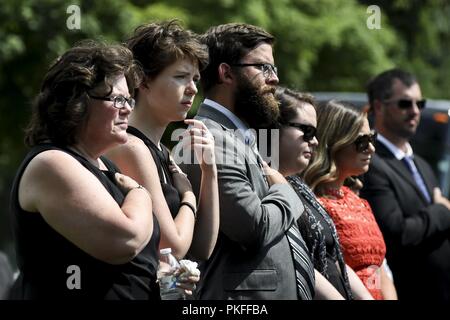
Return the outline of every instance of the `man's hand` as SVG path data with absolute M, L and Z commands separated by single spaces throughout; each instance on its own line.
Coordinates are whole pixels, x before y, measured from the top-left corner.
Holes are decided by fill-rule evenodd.
M 442 195 L 441 191 L 439 188 L 434 188 L 433 193 L 433 195 L 434 203 L 443 205 L 448 209 L 450 210 L 450 201 Z

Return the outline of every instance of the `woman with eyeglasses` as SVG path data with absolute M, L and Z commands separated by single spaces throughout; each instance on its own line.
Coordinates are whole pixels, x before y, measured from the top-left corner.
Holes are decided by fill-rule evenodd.
M 139 26 L 127 43 L 135 58 L 143 67 L 145 76 L 136 93 L 136 109 L 129 122 L 128 133 L 129 141 L 108 154 L 123 172 L 136 180 L 149 190 L 152 198 L 154 211 L 161 228 L 161 237 L 160 248 L 171 248 L 174 256 L 181 260 L 189 251 L 190 257 L 200 261 L 208 259 L 214 248 L 218 234 L 219 218 L 217 172 L 214 156 L 214 140 L 205 125 L 197 120 L 185 120 L 188 112 L 191 108 L 197 91 L 197 83 L 200 78 L 199 70 L 205 67 L 208 62 L 208 53 L 195 34 L 188 30 L 183 29 L 177 21 L 160 22 Z M 183 121 L 190 126 L 181 139 L 186 148 L 192 147 L 202 170 L 201 190 L 198 200 L 194 194 L 188 178 L 173 161 L 168 150 L 161 142 L 162 137 L 169 124 L 176 121 Z
M 280 115 L 277 126 L 280 130 L 280 142 L 279 146 L 280 158 L 279 172 L 285 176 L 304 204 L 305 210 L 298 221 L 299 229 L 311 254 L 311 259 L 314 263 L 316 283 L 316 294 L 314 299 L 340 300 L 345 299 L 373 299 L 357 276 L 352 273 L 350 278 L 341 250 L 338 237 L 334 223 L 325 210 L 318 201 L 312 191 L 300 177 L 309 164 L 318 145 L 316 137 L 316 108 L 314 98 L 310 95 L 298 92 L 285 88 L 278 88 L 275 95 L 280 104 Z
M 12 189 L 11 202 L 12 220 L 16 243 L 16 253 L 20 274 L 10 293 L 10 299 L 136 299 L 159 300 L 159 288 L 156 282 L 158 259 L 159 228 L 157 221 L 153 219 L 151 198 L 146 189 L 130 178 L 119 173 L 113 163 L 103 156 L 106 151 L 127 141 L 127 122 L 134 105 L 131 95 L 141 79 L 142 72 L 134 62 L 132 54 L 127 48 L 119 45 L 111 46 L 89 42 L 83 42 L 69 50 L 54 62 L 47 73 L 33 107 L 31 120 L 26 132 L 26 143 L 31 148 L 18 170 Z
M 304 172 L 304 178 L 306 182 L 314 191 L 333 220 L 337 230 L 344 255 L 345 262 L 352 268 L 375 299 L 397 299 L 393 282 L 388 278 L 382 265 L 385 257 L 386 249 L 383 237 L 369 205 L 366 200 L 362 199 L 344 184 L 347 179 L 364 173 L 368 170 L 371 158 L 374 152 L 375 133 L 371 132 L 366 113 L 360 111 L 353 106 L 330 100 L 327 104 L 319 106 L 317 110 L 318 116 L 317 136 L 319 141 L 319 146 L 310 165 Z

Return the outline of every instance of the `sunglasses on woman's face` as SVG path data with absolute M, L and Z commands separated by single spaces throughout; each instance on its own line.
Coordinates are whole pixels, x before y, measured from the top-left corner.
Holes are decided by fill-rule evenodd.
M 409 109 L 413 107 L 414 103 L 417 104 L 418 109 L 421 110 L 425 108 L 426 106 L 426 99 L 419 100 L 405 99 L 400 99 L 398 100 L 386 100 L 385 102 L 389 103 L 393 103 L 397 105 L 398 108 L 404 110 Z
M 377 134 L 376 132 L 372 132 L 374 133 L 359 136 L 354 142 L 356 149 L 357 152 L 361 153 L 365 151 L 369 148 L 369 144 L 370 142 L 373 146 L 374 145 L 376 140 Z
M 312 140 L 316 135 L 317 130 L 316 127 L 309 125 L 302 124 L 291 122 L 290 122 L 285 125 L 287 126 L 296 128 L 302 131 L 304 135 L 303 136 L 303 140 L 306 142 L 308 142 Z

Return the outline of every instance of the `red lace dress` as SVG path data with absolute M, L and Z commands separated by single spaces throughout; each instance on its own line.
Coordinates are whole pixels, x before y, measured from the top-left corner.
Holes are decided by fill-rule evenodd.
M 357 274 L 374 298 L 378 300 L 382 300 L 380 281 L 380 275 L 378 270 L 381 266 L 385 257 L 386 249 L 385 243 L 381 232 L 375 219 L 372 211 L 367 201 L 359 197 L 347 187 L 345 186 L 338 190 L 332 189 L 326 190 L 324 195 L 318 199 L 323 205 L 335 223 L 344 256 L 345 261 Z

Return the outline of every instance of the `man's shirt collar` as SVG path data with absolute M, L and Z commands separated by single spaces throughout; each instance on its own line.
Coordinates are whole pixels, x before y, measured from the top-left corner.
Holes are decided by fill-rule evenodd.
M 203 102 L 203 103 L 213 108 L 221 113 L 229 119 L 235 126 L 239 130 L 244 134 L 244 141 L 246 145 L 251 145 L 255 142 L 256 138 L 253 131 L 240 119 L 232 112 L 228 109 L 222 105 L 217 102 L 207 98 Z
M 392 143 L 389 140 L 379 133 L 377 135 L 377 140 L 385 146 L 396 158 L 396 159 L 401 160 L 405 157 L 413 157 L 413 151 L 411 145 L 408 143 L 406 143 L 406 153 L 404 152 Z

